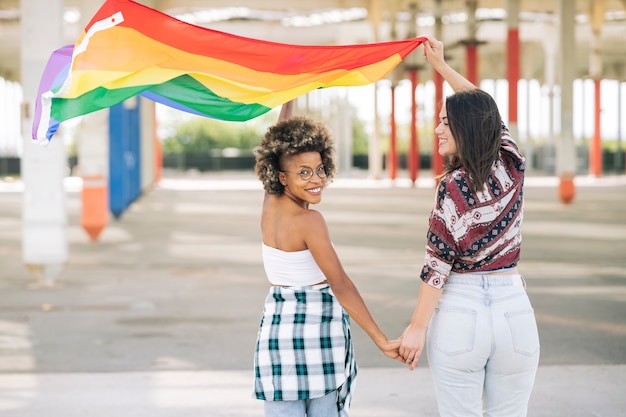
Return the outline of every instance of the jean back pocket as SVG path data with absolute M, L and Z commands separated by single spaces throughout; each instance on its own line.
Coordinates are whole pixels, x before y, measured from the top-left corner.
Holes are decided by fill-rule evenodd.
M 512 337 L 513 349 L 518 353 L 528 356 L 534 355 L 539 349 L 540 345 L 536 320 L 532 309 L 506 313 L 505 315 Z
M 477 315 L 477 311 L 465 309 L 438 308 L 435 312 L 431 326 L 433 331 L 430 337 L 434 337 L 434 347 L 441 352 L 447 355 L 451 356 L 469 352 L 474 349 Z

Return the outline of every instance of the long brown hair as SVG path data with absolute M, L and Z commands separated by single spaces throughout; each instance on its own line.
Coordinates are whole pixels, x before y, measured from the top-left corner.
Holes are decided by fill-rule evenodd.
M 488 178 L 493 164 L 497 159 L 501 143 L 502 121 L 497 105 L 491 95 L 479 89 L 456 92 L 445 100 L 448 124 L 457 146 L 457 154 L 446 158 L 445 169 L 446 174 L 462 167 L 466 170 L 470 186 L 475 193 L 481 191 Z

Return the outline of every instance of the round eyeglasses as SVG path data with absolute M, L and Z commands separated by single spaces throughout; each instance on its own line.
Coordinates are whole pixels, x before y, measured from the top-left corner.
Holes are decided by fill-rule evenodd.
M 303 168 L 296 172 L 293 172 L 281 170 L 280 172 L 298 174 L 302 180 L 307 181 L 313 178 L 314 173 L 317 174 L 320 179 L 325 179 L 328 175 L 326 166 L 322 164 L 314 170 L 310 168 Z

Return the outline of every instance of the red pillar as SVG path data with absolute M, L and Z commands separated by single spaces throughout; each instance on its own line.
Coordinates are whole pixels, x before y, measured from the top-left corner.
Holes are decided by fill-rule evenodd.
M 408 160 L 408 165 L 410 178 L 414 187 L 417 178 L 420 166 L 419 153 L 417 123 L 417 110 L 416 91 L 418 80 L 418 74 L 416 69 L 409 69 L 409 76 L 411 84 L 411 121 L 410 142 Z
M 435 71 L 433 76 L 433 80 L 435 85 L 435 107 L 434 121 L 435 129 L 439 122 L 439 113 L 443 104 L 443 77 L 439 73 Z M 439 177 L 443 172 L 444 163 L 443 158 L 438 151 L 438 139 L 436 134 L 433 134 L 433 150 L 431 162 L 434 178 Z
M 517 27 L 513 28 L 509 28 L 507 39 L 507 70 L 508 90 L 509 126 L 513 134 L 517 135 L 518 113 L 518 81 L 520 77 L 519 60 L 519 31 Z
M 603 171 L 602 162 L 601 130 L 600 121 L 601 114 L 600 101 L 600 79 L 594 80 L 595 93 L 594 112 L 595 118 L 593 139 L 590 148 L 590 174 L 596 176 L 601 176 Z
M 107 179 L 99 174 L 94 176 L 83 176 L 83 186 L 81 194 L 81 201 L 82 205 L 81 216 L 81 225 L 88 235 L 91 241 L 96 242 L 99 238 L 100 234 L 106 226 L 108 219 L 108 188 Z
M 163 163 L 163 154 L 161 141 L 157 138 L 154 139 L 155 153 L 155 157 L 154 164 L 155 168 L 154 179 L 154 183 L 158 183 L 162 179 Z
M 475 85 L 478 85 L 477 66 L 477 44 L 474 42 L 468 42 L 466 46 L 466 77 L 469 81 Z
M 433 150 L 431 158 L 431 165 L 433 173 L 433 177 L 436 179 L 443 174 L 444 163 L 443 158 L 438 151 L 438 139 L 434 131 L 439 123 L 439 113 L 443 104 L 443 78 L 437 71 L 433 71 L 433 77 L 432 77 L 435 89 L 435 103 L 434 107 L 435 111 L 434 116 L 433 139 Z M 442 4 L 443 0 L 435 0 L 433 12 L 435 19 L 435 36 L 438 40 L 443 38 L 443 24 L 442 19 L 443 11 Z M 435 186 L 437 186 L 438 181 L 435 181 Z
M 391 103 L 390 126 L 390 146 L 388 154 L 388 163 L 389 177 L 393 180 L 395 180 L 397 176 L 397 160 L 396 137 L 395 107 L 395 86 L 391 86 Z
M 575 192 L 574 175 L 572 174 L 560 174 L 560 182 L 558 188 L 558 194 L 561 200 L 565 204 L 570 204 L 573 200 L 575 196 Z
M 465 2 L 467 9 L 467 20 L 466 24 L 467 28 L 467 34 L 468 38 L 464 41 L 462 41 L 466 47 L 466 78 L 475 85 L 478 85 L 477 58 L 477 48 L 478 44 L 483 42 L 478 41 L 476 37 L 477 31 L 476 15 L 478 4 L 478 0 L 466 0 Z

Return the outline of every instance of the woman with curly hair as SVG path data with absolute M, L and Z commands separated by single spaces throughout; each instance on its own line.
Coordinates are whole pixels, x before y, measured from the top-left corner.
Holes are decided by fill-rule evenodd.
M 357 289 L 344 270 L 333 246 L 325 220 L 321 213 L 308 207 L 320 202 L 324 187 L 332 181 L 335 171 L 333 139 L 325 126 L 304 117 L 289 118 L 292 103 L 284 105 L 277 124 L 269 128 L 257 149 L 255 171 L 265 190 L 261 221 L 263 263 L 267 277 L 272 285 L 266 299 L 257 339 L 255 355 L 255 397 L 265 401 L 265 416 L 314 417 L 348 416 L 351 388 L 357 373 L 350 330 L 350 318 L 354 319 L 387 357 L 400 360 L 398 353 L 399 340 L 390 341 L 377 326 Z
M 438 152 L 447 159 L 445 173 L 439 180 L 434 207 L 430 217 L 425 256 L 418 299 L 411 321 L 404 333 L 399 351 L 411 369 L 415 368 L 426 344 L 440 416 L 489 417 L 525 417 L 538 365 L 540 346 L 536 321 L 523 279 L 517 266 L 520 258 L 525 160 L 502 120 L 494 99 L 451 68 L 445 61 L 443 43 L 431 37 L 423 43 L 425 57 L 431 65 L 449 84 L 455 93 L 448 97 L 439 114 L 439 123 L 435 130 L 438 140 Z

